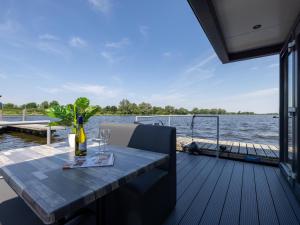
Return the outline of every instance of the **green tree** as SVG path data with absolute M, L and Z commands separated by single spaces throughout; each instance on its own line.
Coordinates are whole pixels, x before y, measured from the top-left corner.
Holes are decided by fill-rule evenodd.
M 152 108 L 152 113 L 156 115 L 160 115 L 165 114 L 164 109 L 165 108 L 154 106 Z
M 185 115 L 189 113 L 190 112 L 186 109 L 182 107 L 178 109 L 175 109 L 175 114 L 181 115 Z
M 175 108 L 173 106 L 167 105 L 166 107 L 165 105 L 164 111 L 165 109 L 165 114 L 169 114 L 170 115 L 175 113 Z
M 5 103 L 7 104 L 3 104 L 3 108 L 9 109 L 13 109 L 18 107 L 12 103 Z
M 37 103 L 33 102 L 29 102 L 31 103 L 27 103 L 26 106 L 27 109 L 36 109 L 38 107 Z
M 133 114 L 136 110 L 137 107 L 136 104 L 132 104 L 129 100 L 125 99 L 123 99 L 119 104 L 119 105 L 118 109 L 121 114 L 125 114 L 125 115 L 129 114 Z
M 40 106 L 42 109 L 46 109 L 49 108 L 49 104 L 48 101 L 43 101 L 40 105 Z
M 54 100 L 49 103 L 49 107 L 59 106 L 59 102 L 55 100 Z
M 139 114 L 146 115 L 150 115 L 152 112 L 152 105 L 148 103 L 143 102 L 139 104 L 138 107 Z

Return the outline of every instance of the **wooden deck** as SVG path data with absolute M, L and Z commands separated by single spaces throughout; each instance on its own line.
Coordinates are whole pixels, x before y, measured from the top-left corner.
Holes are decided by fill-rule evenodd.
M 279 150 L 278 146 L 273 145 L 259 144 L 239 142 L 229 141 L 220 141 L 219 145 L 226 146 L 226 150 L 222 151 L 222 150 L 219 151 L 220 157 L 225 158 L 236 159 L 246 161 L 250 161 L 260 163 L 272 164 L 277 165 L 279 162 Z M 216 141 L 205 139 L 195 138 L 194 140 L 197 144 L 199 149 L 201 149 L 201 154 L 208 155 L 216 155 L 217 145 Z M 180 148 L 181 144 L 186 144 L 191 142 L 191 138 L 177 137 L 177 149 Z
M 250 163 L 205 156 L 195 156 L 185 153 L 177 153 L 177 204 L 174 210 L 163 225 L 199 225 L 197 224 L 218 225 L 300 225 L 300 206 L 280 172 L 278 167 L 268 166 Z

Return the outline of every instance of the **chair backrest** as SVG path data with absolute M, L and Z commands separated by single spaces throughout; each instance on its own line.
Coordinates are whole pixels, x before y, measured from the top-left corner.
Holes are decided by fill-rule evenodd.
M 111 130 L 111 136 L 109 142 L 111 144 L 120 146 L 124 146 L 163 153 L 169 154 L 176 149 L 176 128 L 171 127 L 151 125 L 137 124 L 100 124 L 101 128 L 107 128 Z
M 121 146 L 128 147 L 130 141 L 133 134 L 133 133 L 138 125 L 134 124 L 101 124 L 100 127 L 103 128 L 107 128 L 111 130 L 111 134 L 110 138 L 109 143 L 110 144 Z
M 110 144 L 135 148 L 162 153 L 169 154 L 169 161 L 163 165 L 158 168 L 168 171 L 169 187 L 169 199 L 172 205 L 176 205 L 176 128 L 170 127 L 153 125 L 135 124 L 101 124 L 101 128 L 107 128 L 111 129 L 111 137 L 109 143 Z

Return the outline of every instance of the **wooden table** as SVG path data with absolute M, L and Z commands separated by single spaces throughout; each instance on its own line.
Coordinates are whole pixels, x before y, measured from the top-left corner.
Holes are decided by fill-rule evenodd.
M 62 168 L 65 162 L 73 158 L 74 152 L 63 143 L 57 143 L 50 146 L 45 145 L 5 151 L 0 152 L 0 172 L 6 181 L 15 191 L 40 218 L 46 224 L 51 224 L 60 220 L 66 215 L 69 215 L 97 200 L 104 196 L 143 173 L 156 167 L 168 160 L 168 155 L 159 153 L 130 148 L 111 146 L 107 146 L 107 150 L 113 152 L 115 157 L 115 162 L 113 167 L 104 167 L 84 168 L 64 170 Z M 92 144 L 88 149 L 88 154 L 94 154 L 99 148 Z

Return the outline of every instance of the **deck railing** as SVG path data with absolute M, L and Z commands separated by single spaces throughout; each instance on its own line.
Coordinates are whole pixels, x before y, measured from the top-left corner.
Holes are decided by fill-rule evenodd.
M 155 124 L 167 126 L 172 126 L 172 119 L 181 117 L 190 118 L 190 123 L 189 127 L 191 131 L 191 136 L 193 142 L 194 137 L 195 123 L 195 118 L 212 118 L 216 119 L 216 137 L 217 147 L 217 151 L 216 152 L 218 158 L 219 154 L 219 150 L 220 128 L 219 115 L 206 115 L 192 114 L 194 115 L 188 114 L 190 115 L 163 115 L 143 116 L 136 116 L 135 121 L 135 122 L 142 123 L 147 123 L 152 122 L 150 123 Z M 168 122 L 164 122 L 162 118 Z

